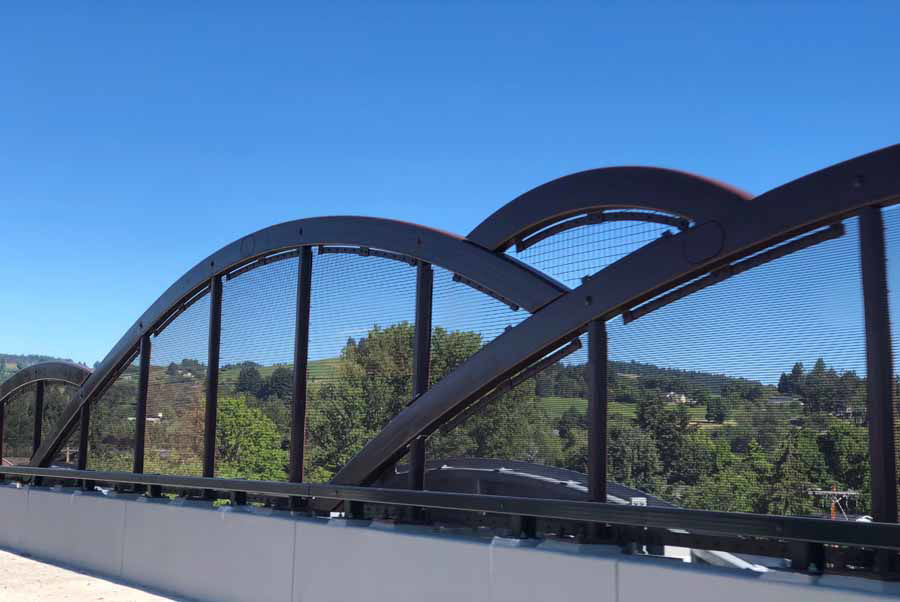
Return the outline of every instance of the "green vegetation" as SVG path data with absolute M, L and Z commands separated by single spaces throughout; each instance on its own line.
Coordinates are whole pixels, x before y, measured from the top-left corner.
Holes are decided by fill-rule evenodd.
M 852 489 L 861 492 L 856 512 L 869 511 L 868 441 L 865 424 L 865 381 L 852 372 L 838 372 L 820 360 L 808 371 L 799 363 L 783 375 L 777 387 L 727 376 L 666 369 L 634 362 L 610 362 L 608 457 L 609 478 L 688 507 L 779 514 L 810 514 L 821 510 L 809 489 Z M 305 472 L 307 480 L 328 480 L 411 401 L 413 326 L 402 322 L 385 328 L 374 327 L 360 340 L 349 339 L 338 357 L 313 361 L 309 368 Z M 437 431 L 428 439 L 428 455 L 435 458 L 466 456 L 527 461 L 585 471 L 587 463 L 586 365 L 558 364 L 484 404 L 450 432 Z M 287 465 L 293 366 L 244 363 L 222 367 L 216 441 L 217 475 L 257 479 L 285 479 Z M 152 366 L 146 463 L 147 472 L 200 474 L 206 365 L 187 359 L 167 366 Z M 137 375 L 132 365 L 116 381 L 92 409 L 89 468 L 130 470 L 134 437 L 134 403 Z M 481 348 L 483 342 L 477 333 L 434 329 L 430 382 L 437 382 Z M 31 436 L 28 403 L 8 416 L 8 444 L 26 449 Z

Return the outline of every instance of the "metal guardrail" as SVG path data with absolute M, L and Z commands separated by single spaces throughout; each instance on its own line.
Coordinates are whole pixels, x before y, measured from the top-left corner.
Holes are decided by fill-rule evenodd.
M 24 477 L 102 482 L 261 495 L 266 496 L 312 498 L 448 510 L 453 510 L 660 529 L 675 529 L 711 535 L 771 539 L 795 542 L 882 549 L 900 551 L 900 524 L 852 522 L 810 518 L 666 508 L 643 507 L 593 502 L 491 495 L 391 489 L 325 484 L 159 475 L 33 467 L 3 467 L 2 474 Z

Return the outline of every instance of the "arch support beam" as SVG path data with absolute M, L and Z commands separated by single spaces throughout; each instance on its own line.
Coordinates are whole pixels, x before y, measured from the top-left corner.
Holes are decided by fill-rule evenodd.
M 460 237 L 437 230 L 405 222 L 368 217 L 338 216 L 291 221 L 266 228 L 229 244 L 197 264 L 164 292 L 122 337 L 87 380 L 81 384 L 79 404 L 66 408 L 61 419 L 62 428 L 56 435 L 64 434 L 74 427 L 81 404 L 89 403 L 129 358 L 139 344 L 140 337 L 148 331 L 153 331 L 175 311 L 209 285 L 212 278 L 236 270 L 260 257 L 300 247 L 327 245 L 346 245 L 386 250 L 442 267 L 467 279 L 531 312 L 547 305 L 568 289 L 552 279 L 513 259 L 493 253 Z M 35 465 L 46 465 L 61 443 L 60 435 L 44 441 L 34 459 Z
M 478 225 L 467 237 L 471 241 L 493 251 L 504 251 L 516 242 L 547 226 L 574 215 L 616 208 L 640 209 L 663 212 L 699 222 L 725 211 L 740 210 L 750 197 L 745 193 L 711 180 L 683 172 L 653 167 L 613 167 L 585 171 L 562 177 L 537 187 L 521 195 L 498 210 Z

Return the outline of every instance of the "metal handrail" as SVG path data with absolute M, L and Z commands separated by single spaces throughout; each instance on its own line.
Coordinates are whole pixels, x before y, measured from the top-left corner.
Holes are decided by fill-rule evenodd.
M 142 485 L 284 497 L 323 498 L 332 500 L 487 513 L 660 529 L 677 529 L 723 536 L 762 538 L 820 544 L 884 549 L 900 551 L 900 524 L 835 521 L 815 518 L 708 511 L 677 508 L 643 507 L 595 502 L 446 492 L 405 490 L 315 483 L 299 483 L 221 478 L 213 478 L 33 467 L 2 467 L 2 473 L 7 475 Z

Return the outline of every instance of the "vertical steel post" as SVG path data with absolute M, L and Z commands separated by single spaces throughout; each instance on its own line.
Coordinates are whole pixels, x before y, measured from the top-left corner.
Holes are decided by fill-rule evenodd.
M 221 334 L 222 295 L 223 291 L 221 275 L 214 275 L 210 282 L 210 314 L 208 340 L 208 358 L 204 438 L 203 477 L 215 477 L 215 456 L 217 404 L 218 397 L 219 363 Z
M 78 470 L 87 470 L 87 462 L 89 439 L 90 417 L 90 405 L 86 403 L 80 408 L 80 421 L 79 446 L 77 466 Z
M 145 441 L 150 362 L 152 346 L 149 332 L 141 336 L 140 347 L 139 380 L 138 384 L 135 433 L 135 446 L 133 468 L 133 473 L 144 473 Z
M 45 386 L 45 381 L 38 381 L 36 385 L 34 415 L 33 444 L 32 456 L 40 448 L 41 440 L 43 417 L 44 392 Z
M 5 423 L 4 423 L 6 403 L 0 403 L 0 468 L 2 468 L 3 451 L 4 447 L 4 435 Z M 2 479 L 4 475 L 0 474 L 0 479 Z
M 868 423 L 873 517 L 877 522 L 897 523 L 897 481 L 894 434 L 894 407 L 891 340 L 887 284 L 884 227 L 881 211 L 879 207 L 868 207 L 860 211 L 860 246 L 866 339 Z
M 79 412 L 80 421 L 79 444 L 79 448 L 77 466 L 78 470 L 87 470 L 87 460 L 89 449 L 90 407 L 89 403 L 85 403 L 81 408 Z M 86 480 L 81 483 L 83 489 L 89 491 L 94 490 L 94 483 Z
M 591 321 L 588 332 L 590 378 L 589 382 L 590 392 L 588 408 L 589 428 L 588 455 L 588 474 L 589 496 L 592 501 L 607 502 L 607 420 L 608 398 L 608 342 L 605 321 L 599 319 Z
M 312 275 L 312 247 L 305 246 L 300 249 L 298 268 L 298 280 L 295 331 L 294 356 L 293 393 L 290 451 L 289 474 L 289 482 L 302 482 L 305 446 L 305 426 L 307 395 L 307 374 Z
M 429 383 L 432 320 L 433 276 L 432 266 L 428 263 L 419 261 L 417 268 L 414 347 L 413 352 L 413 399 L 427 392 Z M 424 490 L 426 437 L 419 436 L 410 443 L 409 458 L 408 485 L 410 489 Z

